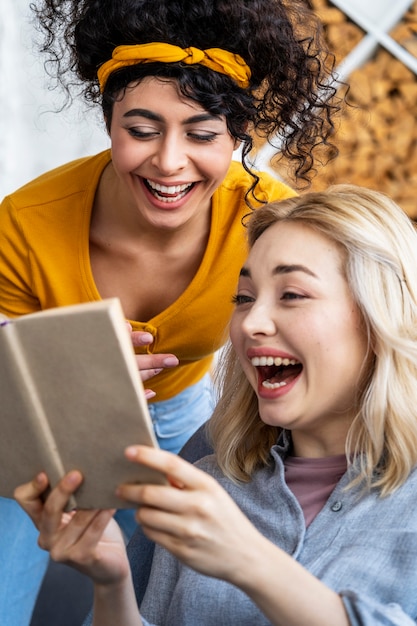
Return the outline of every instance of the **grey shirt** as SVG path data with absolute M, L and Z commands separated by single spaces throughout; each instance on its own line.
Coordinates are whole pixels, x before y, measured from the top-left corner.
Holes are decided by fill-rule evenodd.
M 292 556 L 321 581 L 341 595 L 352 626 L 414 626 L 417 622 L 417 470 L 413 471 L 406 483 L 392 495 L 383 499 L 375 492 L 363 494 L 359 487 L 344 491 L 352 476 L 352 469 L 343 476 L 323 508 L 307 529 L 300 505 L 285 483 L 283 460 L 286 453 L 286 445 L 272 447 L 273 465 L 257 472 L 250 483 L 238 485 L 225 478 L 216 465 L 214 456 L 208 456 L 195 464 L 216 478 L 264 536 Z M 150 581 L 141 608 L 144 624 L 162 626 L 264 626 L 271 624 L 246 595 L 228 583 L 199 574 L 179 562 L 165 550 L 156 546 Z M 131 563 L 134 575 L 141 563 L 132 556 Z

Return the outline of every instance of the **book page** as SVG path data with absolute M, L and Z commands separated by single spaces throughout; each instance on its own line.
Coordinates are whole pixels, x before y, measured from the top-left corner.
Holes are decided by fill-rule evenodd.
M 2 468 L 0 474 L 0 494 L 6 497 L 13 497 L 13 491 L 16 486 L 32 479 L 41 470 L 46 471 L 53 482 L 57 481 L 64 471 L 49 425 L 23 356 L 15 324 L 7 323 L 0 328 L 0 393 L 1 403 L 0 416 Z

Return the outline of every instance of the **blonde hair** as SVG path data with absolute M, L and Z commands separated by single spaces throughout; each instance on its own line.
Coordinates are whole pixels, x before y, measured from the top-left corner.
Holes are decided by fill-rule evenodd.
M 293 222 L 298 221 L 320 232 L 334 242 L 344 251 L 346 260 L 345 275 L 350 289 L 361 312 L 369 339 L 369 350 L 374 354 L 370 370 L 365 373 L 357 416 L 350 429 L 346 444 L 346 455 L 356 459 L 360 468 L 358 479 L 369 487 L 379 487 L 382 496 L 391 493 L 406 480 L 417 459 L 417 234 L 412 221 L 391 199 L 381 193 L 352 185 L 336 185 L 323 192 L 314 192 L 266 205 L 253 213 L 247 223 L 249 247 L 253 245 L 266 229 L 280 221 Z M 220 467 L 233 480 L 248 481 L 255 469 L 268 463 L 270 447 L 276 442 L 281 429 L 263 424 L 259 416 L 256 396 L 245 376 L 231 345 L 225 354 L 219 377 L 221 393 L 218 405 L 208 426 Z

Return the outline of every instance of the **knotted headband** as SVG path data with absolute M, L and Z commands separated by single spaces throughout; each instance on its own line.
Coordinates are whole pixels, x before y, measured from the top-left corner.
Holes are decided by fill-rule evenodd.
M 165 63 L 183 62 L 187 64 L 200 64 L 220 73 L 227 75 L 235 81 L 242 88 L 248 88 L 251 71 L 241 56 L 219 48 L 212 48 L 203 50 L 193 47 L 183 49 L 178 46 L 162 43 L 150 43 L 137 45 L 123 45 L 115 48 L 111 58 L 100 67 L 97 73 L 101 92 L 103 91 L 110 75 L 115 71 L 126 66 L 157 61 Z

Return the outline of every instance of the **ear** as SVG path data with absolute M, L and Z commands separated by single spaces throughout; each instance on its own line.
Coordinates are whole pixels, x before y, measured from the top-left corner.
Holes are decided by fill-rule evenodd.
M 242 141 L 238 139 L 235 139 L 234 144 L 234 151 L 238 150 L 242 143 Z
M 238 150 L 242 143 L 242 140 L 236 139 L 235 138 L 234 145 L 234 150 Z M 249 121 L 248 123 L 247 121 L 242 130 L 246 133 L 248 129 L 249 125 Z

